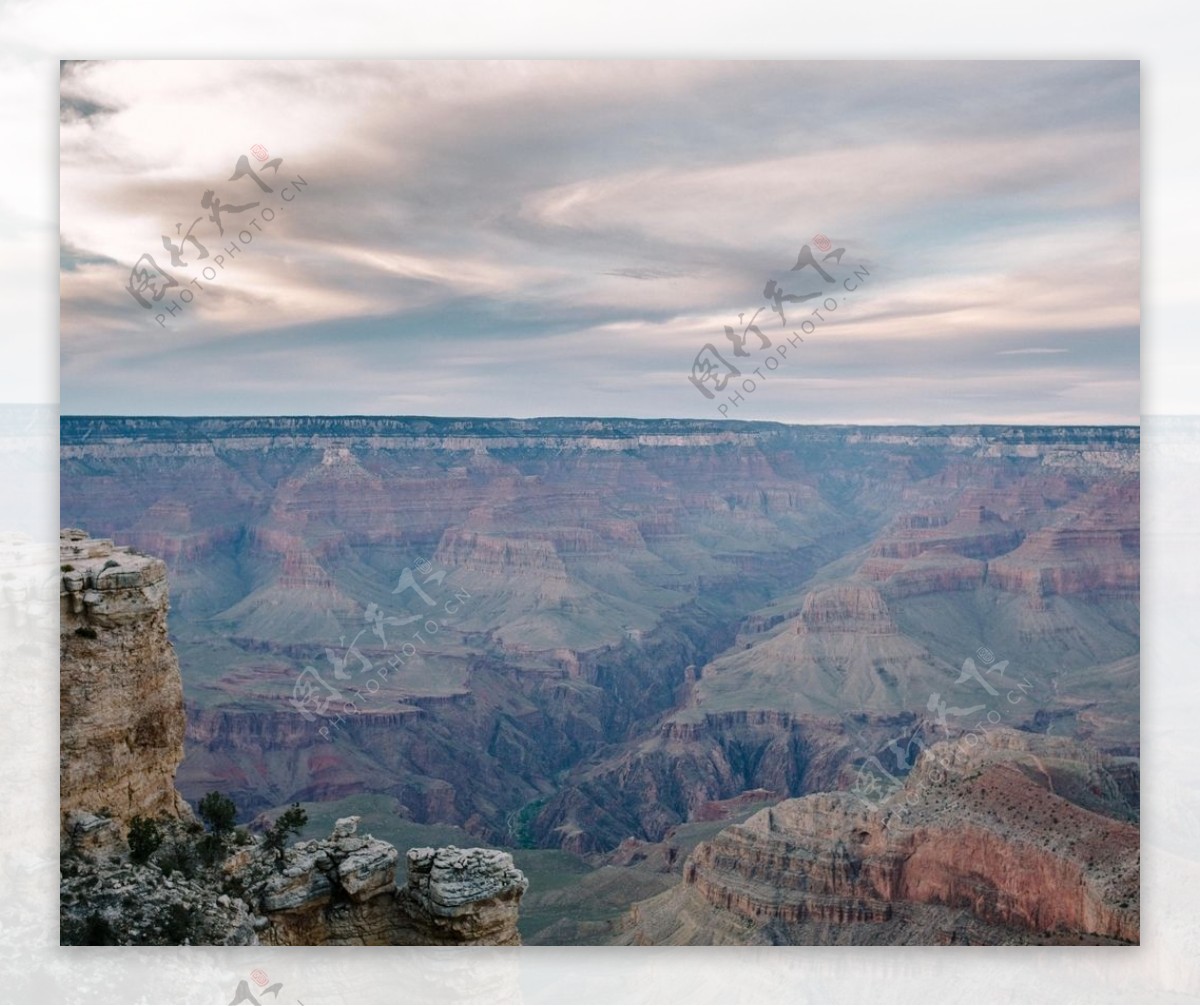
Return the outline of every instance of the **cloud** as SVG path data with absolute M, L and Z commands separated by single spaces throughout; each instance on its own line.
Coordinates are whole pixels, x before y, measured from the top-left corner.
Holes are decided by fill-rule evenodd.
M 850 375 L 856 365 L 874 381 L 920 357 L 952 362 L 930 368 L 955 387 L 941 395 L 910 379 L 889 384 L 887 415 L 939 422 L 948 401 L 1013 410 L 1009 419 L 1066 414 L 1052 375 L 1076 382 L 1070 411 L 1136 421 L 1139 247 L 1138 79 L 1136 63 L 967 63 L 115 61 L 65 64 L 61 75 L 62 367 L 63 411 L 418 411 L 445 414 L 709 414 L 713 409 L 684 379 L 695 353 L 743 315 L 785 329 L 762 296 L 767 278 L 801 294 L 816 274 L 788 270 L 800 247 L 821 230 L 845 251 L 838 284 L 858 265 L 870 274 L 855 293 L 839 288 L 835 321 L 805 342 L 807 361 L 840 385 L 840 397 L 817 398 L 845 422 L 880 413 L 880 397 Z M 188 263 L 171 272 L 191 297 L 161 324 L 126 291 L 132 266 L 146 252 L 171 273 L 164 234 Z M 259 206 L 225 217 L 226 235 L 218 235 L 201 198 L 210 189 L 227 204 Z M 813 414 L 776 398 L 758 398 L 766 418 Z M 282 161 L 273 173 L 248 153 L 255 143 Z M 181 242 L 192 223 L 208 254 Z M 270 192 L 234 166 L 243 155 Z M 1066 361 L 1086 360 L 1087 376 L 1065 372 Z M 813 309 L 789 304 L 794 325 Z M 1006 400 L 984 376 L 1011 388 Z M 1081 390 L 1102 384 L 1113 399 Z

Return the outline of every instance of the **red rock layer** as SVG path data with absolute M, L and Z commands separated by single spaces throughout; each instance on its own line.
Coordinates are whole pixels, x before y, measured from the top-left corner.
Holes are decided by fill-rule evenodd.
M 710 905 L 762 925 L 770 922 L 794 925 L 821 922 L 843 926 L 887 922 L 908 903 L 966 910 L 985 923 L 1040 933 L 1091 935 L 1136 943 L 1139 937 L 1137 827 L 1079 806 L 1054 792 L 1055 780 L 1099 768 L 1065 746 L 996 731 L 996 744 L 982 758 L 963 743 L 935 747 L 937 758 L 926 754 L 905 788 L 876 808 L 847 793 L 824 793 L 785 802 L 757 814 L 697 847 L 685 866 L 684 881 Z

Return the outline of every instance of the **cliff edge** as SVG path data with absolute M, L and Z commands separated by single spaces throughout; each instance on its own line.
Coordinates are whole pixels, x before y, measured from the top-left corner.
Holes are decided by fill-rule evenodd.
M 185 728 L 182 683 L 178 662 L 167 635 L 168 589 L 164 562 L 115 545 L 110 539 L 92 539 L 83 531 L 69 528 L 60 533 L 60 807 L 64 827 L 74 814 L 100 815 L 126 826 L 135 817 L 190 817 L 190 809 L 174 787 L 175 772 L 182 759 Z
M 261 943 L 276 945 L 519 945 L 518 904 L 529 883 L 507 853 L 488 849 L 428 848 L 412 849 L 407 852 L 407 884 L 396 886 L 397 849 L 387 842 L 357 833 L 359 817 L 340 818 L 328 839 L 295 844 L 283 872 L 270 872 L 261 880 L 256 901 L 269 922 L 260 934 Z M 253 872 L 234 864 L 234 875 Z
M 165 563 L 76 529 L 61 531 L 60 799 L 62 839 L 60 922 L 62 944 L 389 945 L 518 945 L 518 902 L 529 884 L 508 853 L 490 849 L 422 848 L 407 852 L 407 882 L 397 885 L 398 850 L 391 844 L 357 832 L 358 817 L 339 819 L 329 838 L 273 848 L 244 829 L 206 830 L 173 785 L 183 754 L 185 719 L 180 668 L 167 634 L 168 593 Z

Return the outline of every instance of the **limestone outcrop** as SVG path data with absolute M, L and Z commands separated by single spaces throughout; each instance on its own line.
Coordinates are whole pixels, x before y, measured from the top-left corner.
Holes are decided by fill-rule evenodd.
M 358 817 L 339 819 L 329 839 L 299 843 L 289 851 L 287 864 L 281 872 L 269 872 L 252 885 L 257 894 L 255 903 L 269 921 L 261 935 L 262 943 L 277 945 L 519 945 L 517 925 L 519 900 L 529 884 L 508 853 L 489 849 L 427 848 L 409 849 L 407 884 L 396 887 L 398 852 L 391 844 L 357 832 Z M 256 868 L 252 857 L 245 863 L 233 863 L 234 872 L 248 877 Z
M 64 823 L 72 812 L 99 813 L 125 825 L 135 816 L 189 816 L 187 805 L 174 788 L 175 773 L 182 759 L 185 724 L 181 675 L 167 632 L 168 597 L 166 567 L 162 561 L 115 546 L 110 539 L 92 539 L 83 531 L 71 529 L 61 532 L 60 645 L 60 805 Z
M 512 855 L 497 850 L 477 848 L 461 849 L 451 846 L 443 848 L 418 848 L 407 851 L 408 881 L 399 898 L 400 903 L 411 921 L 417 938 L 412 941 L 434 945 L 447 943 L 460 944 L 517 945 L 521 942 L 516 926 L 518 904 L 528 885 L 525 875 L 513 865 Z

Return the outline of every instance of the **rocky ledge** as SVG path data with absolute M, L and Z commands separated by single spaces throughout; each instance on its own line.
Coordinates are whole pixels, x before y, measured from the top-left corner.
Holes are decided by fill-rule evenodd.
M 358 817 L 339 819 L 330 838 L 300 843 L 291 849 L 287 867 L 260 880 L 258 904 L 270 922 L 261 935 L 262 942 L 279 945 L 519 945 L 517 925 L 519 900 L 529 884 L 508 853 L 488 849 L 426 848 L 409 850 L 407 884 L 396 887 L 397 849 L 388 843 L 357 832 Z M 244 863 L 232 862 L 234 873 L 252 869 L 252 856 Z
M 163 818 L 157 823 L 162 842 L 149 857 L 135 858 L 120 823 L 97 814 L 73 813 L 64 834 L 61 888 L 61 931 L 63 944 L 162 945 L 259 945 L 292 946 L 343 945 L 519 945 L 518 906 L 528 884 L 507 853 L 489 849 L 427 848 L 409 850 L 407 883 L 397 887 L 398 850 L 391 844 L 357 832 L 358 817 L 340 819 L 328 839 L 296 843 L 278 856 L 257 837 L 239 831 L 232 852 L 206 865 L 202 853 L 206 836 L 198 823 Z
M 408 850 L 408 881 L 399 898 L 422 942 L 467 944 L 518 945 L 520 941 L 516 926 L 518 904 L 528 885 L 525 875 L 515 867 L 510 854 L 496 850 L 479 848 L 461 849 L 452 846 L 438 849 L 418 848 Z

